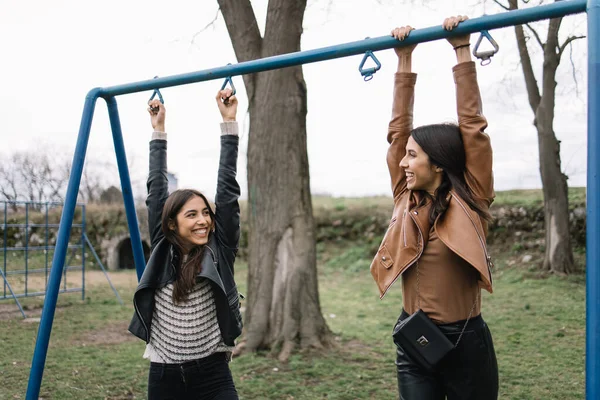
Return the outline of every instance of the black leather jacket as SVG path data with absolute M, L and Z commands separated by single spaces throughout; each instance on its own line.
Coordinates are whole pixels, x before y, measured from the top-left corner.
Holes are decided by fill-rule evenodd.
M 234 340 L 241 334 L 242 324 L 238 291 L 234 279 L 234 263 L 237 253 L 240 234 L 240 211 L 238 201 L 240 194 L 240 187 L 236 180 L 236 169 L 239 137 L 233 135 L 222 135 L 216 199 L 215 224 L 215 232 L 211 233 L 203 256 L 201 268 L 198 278 L 205 278 L 209 280 L 213 289 L 219 326 L 225 345 L 234 346 Z M 178 254 L 164 236 L 161 225 L 161 217 L 164 204 L 168 196 L 167 163 L 167 141 L 156 139 L 150 142 L 149 176 L 147 181 L 148 195 L 146 202 L 152 249 L 150 257 L 133 298 L 135 311 L 128 330 L 138 337 L 149 343 L 152 318 L 155 304 L 154 299 L 155 290 L 163 287 L 175 280 L 175 265 L 179 265 Z

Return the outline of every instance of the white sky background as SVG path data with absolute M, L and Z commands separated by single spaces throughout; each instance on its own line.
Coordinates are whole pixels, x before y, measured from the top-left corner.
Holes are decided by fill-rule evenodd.
M 126 1 L 106 0 L 99 2 L 69 0 L 41 1 L 0 0 L 0 114 L 4 125 L 0 134 L 0 153 L 5 156 L 19 150 L 37 150 L 72 159 L 85 96 L 90 89 L 211 68 L 237 62 L 222 17 L 199 35 L 195 35 L 217 15 L 217 0 Z M 308 89 L 308 150 L 313 194 L 348 196 L 390 194 L 385 156 L 387 127 L 391 109 L 393 75 L 397 60 L 392 49 L 375 53 L 383 65 L 370 82 L 365 82 L 358 71 L 361 55 L 303 66 Z M 540 187 L 537 138 L 518 59 L 513 28 L 490 31 L 501 49 L 488 67 L 477 66 L 484 107 L 495 153 L 494 167 L 497 190 Z M 309 0 L 304 20 L 302 51 L 386 35 L 393 27 L 409 24 L 418 29 L 440 24 L 445 16 L 466 13 L 473 18 L 481 15 L 484 8 L 475 1 L 430 0 L 426 7 L 389 0 Z M 169 134 L 169 169 L 177 175 L 180 187 L 194 187 L 214 196 L 219 153 L 220 117 L 214 98 L 223 81 L 218 80 L 161 90 L 167 109 L 166 129 Z M 561 141 L 562 168 L 569 176 L 570 186 L 586 186 L 587 40 L 575 40 L 573 52 L 579 92 L 577 96 L 567 49 L 559 70 L 555 130 Z M 451 70 L 456 61 L 449 43 L 440 41 L 418 45 L 413 57 L 413 70 L 418 73 L 415 107 L 415 125 L 456 120 L 454 85 Z M 117 97 L 135 197 L 144 198 L 151 128 L 145 105 L 152 92 Z M 87 154 L 89 159 L 108 160 L 114 167 L 105 170 L 108 180 L 118 185 L 114 151 L 105 103 L 101 98 L 97 103 Z M 243 130 L 248 131 L 247 102 L 242 77 L 234 77 L 240 103 L 238 119 Z M 561 41 L 570 33 L 586 34 L 585 14 L 563 20 Z M 243 133 L 237 173 L 244 193 L 246 188 L 246 163 L 247 133 Z M 267 0 L 252 1 L 260 27 L 264 27 Z M 534 64 L 540 80 L 542 64 L 539 46 L 534 45 Z M 489 14 L 502 11 L 489 0 L 485 9 Z M 474 34 L 470 42 L 474 45 L 478 36 Z

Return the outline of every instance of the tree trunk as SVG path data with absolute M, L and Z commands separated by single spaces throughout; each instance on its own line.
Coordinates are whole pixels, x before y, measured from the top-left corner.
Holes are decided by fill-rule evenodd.
M 296 344 L 321 348 L 330 343 L 332 337 L 320 310 L 317 280 L 316 254 L 306 139 L 307 93 L 301 65 L 243 77 L 249 95 L 250 125 L 248 150 L 249 232 L 248 296 L 245 317 L 245 337 L 241 346 L 246 352 L 266 347 L 279 354 L 279 360 L 286 361 Z M 270 0 L 264 37 L 260 38 L 254 15 L 248 0 L 218 0 L 227 25 L 238 60 L 242 61 L 299 51 L 305 1 Z
M 544 197 L 545 219 L 545 254 L 543 267 L 547 270 L 558 273 L 573 273 L 574 263 L 570 235 L 567 176 L 561 172 L 560 143 L 556 138 L 553 127 L 556 87 L 556 72 L 560 61 L 558 53 L 558 35 L 561 19 L 552 19 L 549 24 L 548 37 L 544 50 L 544 59 L 541 101 L 536 111 L 536 126 L 538 133 L 540 168 Z
M 527 46 L 527 42 L 522 25 L 515 26 L 515 32 L 530 105 L 535 115 L 534 124 L 538 133 L 538 145 L 541 175 L 544 199 L 545 220 L 545 253 L 543 268 L 556 273 L 566 274 L 574 271 L 574 263 L 570 235 L 567 176 L 561 171 L 560 143 L 556 138 L 553 126 L 555 104 L 556 84 L 555 78 L 560 59 L 558 41 L 558 33 L 562 18 L 550 19 L 547 40 L 543 45 L 544 59 L 541 96 L 533 70 Z M 509 0 L 509 9 L 518 9 L 517 0 Z

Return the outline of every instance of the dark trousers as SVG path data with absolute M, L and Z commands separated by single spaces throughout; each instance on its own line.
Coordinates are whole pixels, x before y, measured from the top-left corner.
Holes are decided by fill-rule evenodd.
M 221 351 L 204 358 L 180 364 L 173 364 L 151 363 L 149 372 L 148 387 L 148 400 L 238 400 L 237 394 L 227 360 L 227 355 Z
M 396 365 L 400 400 L 496 400 L 498 396 L 498 367 L 491 334 L 483 319 L 480 315 L 470 319 L 458 346 L 449 353 L 436 367 L 434 371 L 429 371 L 421 367 L 407 355 L 402 347 L 396 343 L 397 353 Z M 450 324 L 437 325 L 452 343 L 456 343 L 464 326 L 465 320 Z M 408 315 L 404 310 L 397 321 L 405 319 Z

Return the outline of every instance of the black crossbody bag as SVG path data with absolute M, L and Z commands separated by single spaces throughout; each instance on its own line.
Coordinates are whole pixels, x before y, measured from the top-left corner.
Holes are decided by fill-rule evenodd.
M 457 341 L 454 345 L 428 316 L 421 309 L 419 287 L 419 267 L 417 262 L 417 292 L 418 310 L 408 317 L 396 324 L 393 333 L 393 338 L 412 359 L 425 369 L 429 371 L 433 371 L 438 363 L 452 350 L 457 347 L 460 341 L 474 310 L 479 298 L 480 292 L 478 292 L 477 296 Z

